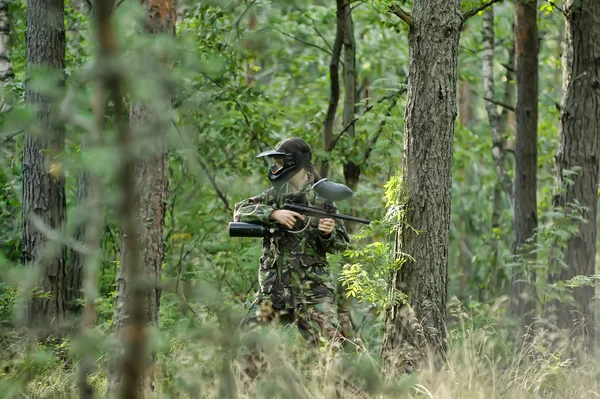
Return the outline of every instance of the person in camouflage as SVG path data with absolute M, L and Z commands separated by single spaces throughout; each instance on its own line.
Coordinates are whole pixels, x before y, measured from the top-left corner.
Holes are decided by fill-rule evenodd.
M 327 254 L 345 250 L 348 245 L 349 237 L 342 222 L 327 218 L 315 220 L 290 210 L 277 209 L 277 204 L 284 201 L 311 206 L 318 206 L 312 186 L 320 178 L 311 164 L 311 149 L 301 138 L 290 138 L 279 143 L 273 151 L 268 151 L 259 155 L 272 157 L 275 161 L 268 174 L 274 186 L 259 195 L 236 204 L 234 208 L 234 220 L 238 222 L 260 222 L 267 225 L 281 224 L 290 230 L 267 235 L 263 240 L 262 253 L 260 258 L 259 287 L 256 300 L 250 309 L 245 321 L 252 327 L 274 322 L 296 325 L 304 337 L 316 347 L 325 342 L 337 345 L 346 340 L 338 321 L 334 305 L 335 289 L 332 273 L 327 260 Z

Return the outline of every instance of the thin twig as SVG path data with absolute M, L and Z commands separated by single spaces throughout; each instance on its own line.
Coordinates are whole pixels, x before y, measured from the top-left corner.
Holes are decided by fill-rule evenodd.
M 16 136 L 24 132 L 25 131 L 21 130 L 19 131 L 18 131 L 8 135 L 0 144 L 0 148 L 2 147 Z
M 246 124 L 250 128 L 250 133 L 255 141 L 260 152 L 262 152 L 263 148 L 257 135 L 250 121 L 248 116 L 244 110 L 240 102 L 235 98 L 231 98 L 232 101 L 234 101 L 243 117 Z M 224 86 L 207 75 L 203 74 L 204 77 L 218 87 L 224 90 Z M 263 160 L 268 167 L 268 162 L 265 156 Z
M 385 96 L 381 98 L 376 102 L 368 106 L 361 114 L 357 116 L 348 124 L 344 127 L 332 141 L 330 144 L 330 147 L 328 147 L 328 151 L 332 151 L 335 147 L 337 143 L 346 131 L 352 126 L 360 119 L 377 105 L 388 100 L 393 99 L 405 93 L 407 89 L 403 88 L 389 95 Z
M 467 11 L 463 13 L 463 24 L 470 18 L 489 7 L 498 2 L 502 2 L 505 0 L 491 0 L 485 3 L 484 3 L 479 6 Z
M 484 97 L 484 100 L 490 102 L 494 104 L 502 107 L 513 112 L 515 112 L 515 107 L 509 104 L 493 99 L 486 97 Z
M 245 15 L 251 7 L 255 4 L 256 0 L 253 0 L 245 9 L 237 20 L 235 21 L 230 30 L 231 31 L 237 27 Z
M 232 210 L 226 197 L 220 189 L 217 184 L 215 178 L 211 175 L 209 170 L 205 163 L 199 157 L 198 161 L 212 185 L 216 192 L 228 211 L 229 211 L 231 214 Z
M 309 15 L 300 8 L 296 6 L 295 5 L 296 10 L 300 12 L 303 15 L 311 20 L 313 27 L 313 28 L 319 37 L 323 40 L 330 50 L 332 52 L 333 52 L 333 48 L 331 45 L 321 33 L 317 27 L 315 20 Z
M 217 193 L 217 194 L 225 206 L 228 212 L 232 212 L 230 205 L 226 197 L 221 190 L 218 185 L 214 177 L 210 174 L 210 170 L 200 157 L 197 158 L 198 162 Z M 172 124 L 176 130 L 178 134 L 182 137 L 184 137 L 178 124 L 172 119 Z
M 306 45 L 323 51 L 331 55 L 333 50 L 329 50 L 318 45 L 304 40 L 298 37 L 281 30 L 277 28 L 271 27 L 268 27 L 261 29 L 256 32 L 257 33 L 268 30 L 273 30 L 282 34 L 283 35 L 293 39 Z
M 546 0 L 546 3 L 550 4 L 553 7 L 559 10 L 565 17 L 567 19 L 575 26 L 581 31 L 582 30 L 576 22 L 561 8 L 552 1 L 548 0 Z
M 414 26 L 413 25 L 413 18 L 411 14 L 403 9 L 399 5 L 395 4 L 394 5 L 390 5 L 389 10 L 391 13 L 397 16 L 403 21 L 410 27 Z
M 370 142 L 365 153 L 364 160 L 365 165 L 369 158 L 371 153 L 374 146 L 378 140 L 384 128 L 387 123 L 387 118 L 391 116 L 391 113 L 397 103 L 398 98 L 396 95 L 392 100 L 388 108 L 384 117 L 380 123 L 377 131 L 373 138 Z

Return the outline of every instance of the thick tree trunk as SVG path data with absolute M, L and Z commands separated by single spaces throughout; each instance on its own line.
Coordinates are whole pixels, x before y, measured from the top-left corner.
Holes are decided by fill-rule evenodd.
M 568 214 L 573 212 L 571 206 L 576 203 L 585 208 L 583 216 L 588 222 L 579 224 L 579 234 L 569 239 L 564 254 L 564 261 L 568 267 L 551 276 L 553 281 L 570 279 L 578 275 L 590 276 L 595 273 L 596 242 L 597 232 L 597 216 L 600 140 L 600 2 L 593 0 L 569 0 L 565 2 L 566 20 L 566 41 L 563 56 L 563 101 L 558 151 L 556 156 L 558 178 L 561 186 L 564 190 L 555 197 L 555 206 L 565 209 Z M 592 307 L 592 299 L 594 295 L 594 287 L 582 287 L 571 290 L 577 304 L 574 308 L 563 303 L 558 303 L 557 322 L 559 327 L 571 330 L 573 336 L 588 351 L 593 350 L 594 336 L 594 311 Z M 563 176 L 566 171 L 573 171 L 578 168 L 576 175 Z M 572 180 L 574 184 L 568 184 L 566 180 Z
M 451 189 L 454 125 L 457 114 L 457 70 L 458 46 L 462 22 L 460 6 L 460 0 L 414 0 L 412 24 L 409 33 L 410 67 L 405 122 L 403 169 L 403 182 L 408 190 L 408 201 L 406 205 L 405 224 L 399 226 L 396 241 L 396 257 L 407 260 L 401 269 L 391 274 L 390 289 L 392 294 L 399 290 L 408 295 L 408 301 L 415 314 L 409 315 L 407 306 L 397 305 L 386 310 L 386 327 L 383 343 L 383 354 L 389 364 L 398 361 L 405 370 L 412 371 L 425 350 L 431 350 L 435 354 L 443 354 L 447 347 L 445 327 L 447 294 L 447 275 L 451 196 Z M 404 257 L 403 252 L 412 257 L 414 261 Z
M 510 310 L 513 316 L 521 318 L 525 332 L 532 324 L 536 306 L 535 295 L 535 273 L 533 269 L 529 270 L 525 264 L 536 258 L 530 246 L 524 246 L 528 243 L 533 244 L 537 222 L 537 150 L 538 98 L 538 52 L 537 1 L 533 0 L 526 3 L 516 3 L 515 8 L 515 33 L 517 100 L 516 112 L 515 161 L 514 210 L 514 223 L 515 233 L 514 254 L 521 259 L 512 277 Z
M 155 394 L 155 357 L 153 353 L 148 360 L 143 346 L 139 341 L 145 341 L 147 336 L 147 327 L 157 327 L 160 301 L 160 286 L 162 264 L 164 259 L 164 228 L 167 199 L 168 171 L 168 160 L 166 146 L 166 136 L 171 124 L 170 114 L 171 94 L 159 75 L 157 84 L 162 90 L 160 98 L 153 99 L 152 110 L 149 105 L 134 104 L 131 109 L 130 116 L 131 125 L 134 132 L 135 144 L 143 143 L 143 153 L 132 165 L 133 181 L 135 189 L 134 202 L 131 209 L 137 229 L 137 239 L 133 239 L 124 234 L 121 264 L 117 278 L 117 293 L 114 323 L 119 336 L 128 330 L 132 333 L 123 335 L 128 346 L 120 370 L 116 368 L 111 369 L 109 375 L 109 391 L 113 390 L 120 385 L 123 397 L 145 396 Z M 149 33 L 174 35 L 176 19 L 175 2 L 170 0 L 144 0 L 147 9 L 146 28 Z M 139 61 L 157 65 L 163 61 L 156 59 L 147 59 Z M 139 259 L 139 264 L 136 268 L 137 275 L 129 268 L 136 265 L 135 259 Z M 159 66 L 154 71 L 165 67 Z
M 12 64 L 10 51 L 9 47 L 10 29 L 9 0 L 0 0 L 0 81 L 5 85 L 14 78 L 14 74 Z M 9 109 L 9 104 L 8 106 L 3 98 L 0 105 L 0 112 L 4 112 Z
M 23 184 L 22 205 L 23 209 L 22 262 L 26 264 L 38 263 L 41 269 L 38 288 L 46 294 L 42 297 L 35 295 L 29 307 L 28 320 L 31 324 L 46 327 L 53 326 L 63 321 L 67 305 L 65 265 L 66 261 L 66 248 L 59 244 L 49 242 L 45 236 L 35 227 L 33 217 L 53 229 L 60 229 L 66 218 L 65 180 L 58 157 L 64 148 L 64 127 L 58 122 L 50 100 L 39 94 L 28 83 L 25 98 L 28 105 L 37 108 L 38 131 L 27 131 L 24 138 L 22 170 Z M 59 84 L 64 84 L 63 72 L 65 56 L 64 4 L 63 0 L 28 0 L 27 5 L 26 53 L 29 79 L 33 68 L 47 68 L 58 74 L 60 80 Z

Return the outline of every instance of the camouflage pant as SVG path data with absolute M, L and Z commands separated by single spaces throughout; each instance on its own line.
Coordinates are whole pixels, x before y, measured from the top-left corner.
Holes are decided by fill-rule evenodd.
M 287 326 L 295 324 L 304 338 L 311 344 L 318 348 L 324 344 L 328 344 L 338 348 L 346 339 L 339 322 L 334 306 L 331 302 L 326 302 L 314 304 L 306 304 L 298 305 L 295 309 L 283 310 L 277 309 L 273 307 L 270 301 L 266 300 L 259 300 L 251 308 L 245 321 L 247 326 L 252 329 L 267 324 L 276 323 Z

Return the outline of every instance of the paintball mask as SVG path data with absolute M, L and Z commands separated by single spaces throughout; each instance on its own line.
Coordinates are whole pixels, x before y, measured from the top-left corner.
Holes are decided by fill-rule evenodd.
M 281 187 L 286 183 L 299 171 L 311 161 L 311 153 L 303 152 L 298 152 L 288 153 L 276 150 L 271 150 L 260 153 L 256 158 L 268 157 L 273 161 L 269 168 L 268 177 L 274 187 Z

